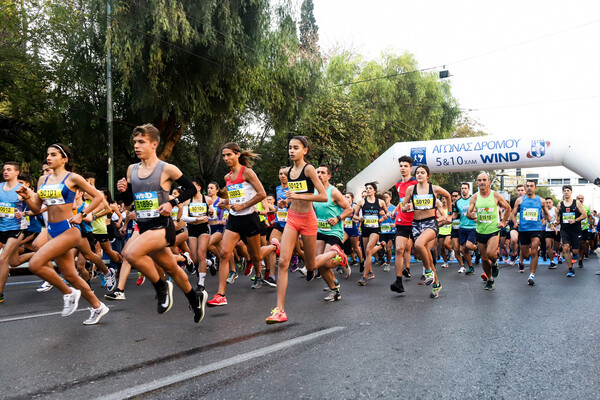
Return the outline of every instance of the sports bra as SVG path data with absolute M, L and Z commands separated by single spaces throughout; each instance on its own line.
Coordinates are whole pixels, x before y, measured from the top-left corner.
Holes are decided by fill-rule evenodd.
M 413 209 L 422 211 L 427 210 L 431 210 L 435 209 L 435 198 L 433 188 L 433 186 L 430 182 L 429 186 L 429 190 L 427 194 L 418 194 L 418 185 L 415 185 L 411 198 L 411 201 L 413 205 Z
M 293 192 L 300 193 L 308 193 L 313 194 L 315 190 L 314 184 L 313 184 L 312 180 L 307 178 L 305 174 L 305 168 L 310 164 L 306 163 L 301 172 L 297 178 L 293 179 L 291 178 L 290 174 L 292 167 L 289 168 L 287 173 L 288 181 L 288 189 Z
M 39 197 L 43 200 L 47 207 L 48 206 L 63 204 L 70 204 L 74 202 L 75 196 L 75 192 L 69 189 L 65 182 L 68 177 L 71 173 L 70 171 L 64 178 L 60 184 L 47 184 L 47 181 L 50 176 L 49 174 L 45 180 L 43 185 L 39 187 L 38 193 Z

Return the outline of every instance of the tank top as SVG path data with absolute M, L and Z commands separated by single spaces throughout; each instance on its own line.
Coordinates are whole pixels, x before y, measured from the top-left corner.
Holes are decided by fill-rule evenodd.
M 481 197 L 481 193 L 478 193 L 476 203 L 475 205 L 477 213 L 477 217 L 476 232 L 482 234 L 492 234 L 499 231 L 498 225 L 499 219 L 498 212 L 498 208 L 494 198 L 494 191 L 490 189 L 490 194 L 485 198 Z
M 541 218 L 542 210 L 541 197 L 536 195 L 533 199 L 527 196 L 523 196 L 522 201 L 519 208 L 520 222 L 518 230 L 523 232 L 542 231 L 542 225 Z
M 288 212 L 288 208 L 279 208 L 276 204 L 275 222 L 279 224 L 283 229 L 287 221 Z M 280 200 L 287 200 L 283 187 L 280 185 L 276 187 L 276 198 L 277 202 Z
M 580 222 L 581 224 L 581 230 L 584 231 L 589 229 L 589 224 L 588 217 L 590 214 L 590 210 L 588 206 L 582 204 L 583 207 L 586 213 L 586 218 L 585 218 Z
M 561 230 L 570 231 L 577 231 L 581 230 L 581 222 L 575 220 L 581 216 L 580 212 L 576 205 L 577 201 L 573 198 L 571 203 L 568 207 L 564 204 L 564 200 L 560 202 L 559 206 L 561 214 L 561 219 L 560 223 L 561 225 Z M 570 221 L 577 221 L 571 225 Z
M 387 217 L 381 224 L 381 234 L 394 234 L 396 233 L 396 229 L 395 224 L 391 217 Z M 391 204 L 390 205 L 387 209 L 389 214 L 391 214 L 395 208 L 395 206 Z
M 459 217 L 452 220 L 452 230 L 458 230 L 460 226 L 461 219 L 460 218 L 460 213 L 458 208 L 456 205 L 456 203 L 454 203 L 452 209 L 452 213 L 454 214 L 458 214 L 459 216 Z
M 19 230 L 21 225 L 21 219 L 17 219 L 14 212 L 23 210 L 23 202 L 19 200 L 16 190 L 22 185 L 19 183 L 13 188 L 7 191 L 3 190 L 7 183 L 3 181 L 0 185 L 0 231 Z
M 238 204 L 242 204 L 253 198 L 256 194 L 256 191 L 253 186 L 244 180 L 243 173 L 246 167 L 242 166 L 238 175 L 234 180 L 231 180 L 232 171 L 228 173 L 226 180 L 226 184 L 230 205 Z M 229 213 L 233 216 L 249 215 L 256 211 L 256 206 L 254 205 L 238 211 L 230 209 Z
M 470 203 L 471 197 L 470 195 L 466 200 L 462 197 L 457 200 L 455 204 L 459 214 L 460 222 L 459 227 L 465 229 L 472 229 L 476 228 L 476 222 L 468 218 L 467 215 Z
M 357 229 L 357 225 L 355 221 L 354 223 L 352 216 L 354 215 L 354 212 L 353 212 L 350 217 L 345 218 L 343 222 L 344 224 L 344 229 L 346 230 L 350 230 Z M 350 206 L 354 209 L 355 203 L 352 203 Z
M 404 201 L 405 196 L 407 188 L 417 184 L 416 178 L 412 177 L 407 181 L 405 182 L 400 181 L 396 183 L 396 189 L 400 198 L 399 205 L 396 216 L 395 224 L 403 226 L 412 226 L 414 215 L 413 210 L 406 213 L 402 212 L 401 207 Z
M 223 220 L 224 209 L 219 208 L 218 206 L 219 202 L 220 204 L 221 198 L 217 197 L 216 198 L 212 204 L 214 211 L 214 213 L 209 216 L 209 222 L 215 222 Z
M 427 194 L 418 194 L 418 186 L 415 186 L 411 197 L 411 201 L 413 205 L 413 209 L 422 211 L 427 210 L 431 210 L 435 209 L 435 198 L 433 190 L 433 186 L 430 182 L 429 186 L 429 190 Z
M 256 208 L 259 213 L 259 220 L 263 223 L 267 223 L 267 217 L 261 214 L 260 215 L 260 211 L 263 211 L 264 209 L 262 202 L 258 202 L 256 205 Z
M 133 168 L 131 177 L 132 189 L 134 196 L 135 209 L 138 223 L 142 223 L 152 221 L 158 218 L 162 217 L 158 211 L 159 206 L 167 202 L 169 198 L 169 192 L 161 187 L 161 178 L 162 172 L 166 163 L 160 159 L 151 174 L 145 178 L 139 178 L 138 173 L 139 167 L 141 163 L 135 164 Z
M 75 192 L 69 189 L 65 182 L 71 173 L 70 171 L 59 184 L 47 184 L 48 179 L 51 175 L 47 175 L 43 185 L 41 185 L 38 191 L 38 195 L 44 202 L 48 206 L 62 204 L 70 204 L 74 202 L 75 196 Z
M 80 226 L 83 231 L 87 233 L 92 232 L 92 226 L 89 222 L 85 221 L 82 220 Z M 82 204 L 78 207 L 77 212 L 81 214 L 87 205 L 86 202 L 82 202 Z
M 551 223 L 553 222 L 557 222 L 556 219 L 556 209 L 557 208 L 553 207 L 552 208 L 548 210 L 551 218 L 551 220 L 546 222 L 546 230 L 547 232 L 551 232 L 553 231 Z M 560 225 L 554 227 L 558 230 L 556 231 L 560 231 Z
M 298 193 L 315 193 L 315 188 L 312 180 L 307 178 L 305 174 L 305 169 L 310 164 L 306 163 L 301 172 L 297 178 L 292 179 L 290 175 L 292 167 L 289 168 L 287 173 L 288 181 L 288 189 L 293 192 Z
M 373 203 L 368 202 L 368 198 L 364 198 L 364 203 L 362 207 L 363 217 L 364 217 L 363 224 L 363 228 L 368 228 L 375 229 L 379 228 L 380 208 L 379 200 L 375 197 L 375 202 Z
M 332 198 L 331 194 L 334 187 L 331 184 L 326 191 L 328 199 L 328 202 L 313 202 L 313 205 L 318 223 L 318 233 L 330 236 L 335 236 L 342 240 L 344 235 L 343 223 L 338 223 L 332 227 L 328 222 L 328 219 L 337 217 L 343 211 L 342 208 L 335 204 Z
M 452 225 L 448 225 L 450 224 L 446 225 L 439 226 L 439 235 L 450 235 L 452 230 Z M 441 215 L 442 213 L 442 216 L 446 217 L 448 213 L 447 212 L 446 210 L 442 210 Z
M 188 212 L 190 217 L 204 217 L 208 215 L 208 206 L 205 200 L 204 195 L 200 194 L 200 201 L 196 201 L 193 197 L 188 206 Z

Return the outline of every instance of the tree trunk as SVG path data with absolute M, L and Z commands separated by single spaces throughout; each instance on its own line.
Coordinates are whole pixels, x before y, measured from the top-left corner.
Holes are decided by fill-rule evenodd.
M 162 161 L 167 161 L 172 153 L 175 146 L 181 138 L 182 134 L 189 122 L 187 120 L 179 124 L 178 124 L 174 115 L 170 113 L 168 118 L 160 121 L 156 124 L 157 129 L 161 132 L 161 140 L 163 143 L 163 147 L 158 156 Z

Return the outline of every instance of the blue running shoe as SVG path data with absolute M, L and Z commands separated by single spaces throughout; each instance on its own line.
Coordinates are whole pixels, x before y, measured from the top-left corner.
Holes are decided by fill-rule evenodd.
M 566 277 L 574 277 L 575 275 L 574 271 L 573 269 L 569 269 L 569 271 L 566 275 Z
M 107 282 L 106 279 L 105 275 L 104 274 L 100 274 L 101 280 L 101 284 L 100 282 L 101 287 L 105 287 Z

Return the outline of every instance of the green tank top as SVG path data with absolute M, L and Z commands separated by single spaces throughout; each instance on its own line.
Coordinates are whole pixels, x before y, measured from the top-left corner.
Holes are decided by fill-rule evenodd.
M 452 225 L 448 224 L 449 225 L 444 225 L 439 227 L 439 231 L 438 234 L 441 235 L 450 235 L 452 230 Z M 445 217 L 447 216 L 447 212 L 443 211 L 442 212 L 443 216 Z
M 335 236 L 342 240 L 344 235 L 343 223 L 338 223 L 332 227 L 327 221 L 328 219 L 337 217 L 343 211 L 342 208 L 335 204 L 332 199 L 331 195 L 333 188 L 331 184 L 326 192 L 328 198 L 328 202 L 313 202 L 313 207 L 314 207 L 318 223 L 318 233 L 331 236 Z M 316 190 L 314 194 L 317 194 Z
M 498 207 L 494 199 L 494 191 L 490 189 L 490 193 L 487 198 L 483 198 L 480 193 L 477 194 L 477 198 L 475 206 L 477 213 L 477 221 L 476 232 L 482 234 L 492 234 L 499 231 L 498 224 L 499 220 L 498 211 Z
M 264 215 L 260 214 L 261 213 L 259 212 L 264 210 L 264 207 L 261 201 L 256 204 L 256 208 L 259 213 L 259 217 L 260 221 L 265 223 L 267 222 L 267 218 Z
M 585 211 L 586 212 L 585 217 L 582 221 L 581 219 L 581 227 L 582 231 L 587 231 L 589 228 L 589 224 L 588 217 L 590 214 L 590 209 L 588 206 L 584 205 L 583 206 L 583 207 Z

